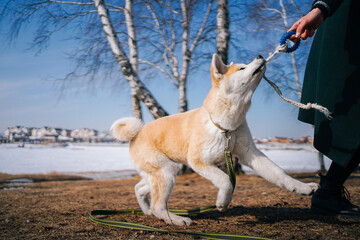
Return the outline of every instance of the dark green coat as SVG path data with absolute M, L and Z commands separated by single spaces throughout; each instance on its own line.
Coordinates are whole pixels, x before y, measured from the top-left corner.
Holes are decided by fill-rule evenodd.
M 300 110 L 299 115 L 299 120 L 314 125 L 314 147 L 337 163 L 345 167 L 360 145 L 360 0 L 345 0 L 336 11 L 333 15 L 326 19 L 318 30 L 314 39 L 309 56 L 305 73 L 301 102 L 306 103 L 310 102 L 320 104 L 328 108 L 332 113 L 333 120 L 326 119 L 323 114 L 312 110 Z

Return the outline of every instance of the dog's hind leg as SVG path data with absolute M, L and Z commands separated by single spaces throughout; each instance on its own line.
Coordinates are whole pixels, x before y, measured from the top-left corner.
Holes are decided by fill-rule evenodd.
M 151 209 L 153 214 L 158 218 L 163 220 L 167 223 L 182 226 L 188 226 L 193 223 L 190 218 L 178 216 L 168 211 L 167 204 L 172 190 L 175 183 L 176 176 L 178 169 L 178 165 L 170 161 L 165 164 L 162 161 L 162 167 L 151 174 L 149 174 L 149 180 L 151 188 Z
M 150 187 L 148 184 L 147 180 L 143 177 L 140 182 L 138 182 L 135 186 L 135 193 L 139 204 L 144 214 L 148 215 L 152 215 L 152 213 L 150 207 L 150 203 L 148 198 L 150 193 Z

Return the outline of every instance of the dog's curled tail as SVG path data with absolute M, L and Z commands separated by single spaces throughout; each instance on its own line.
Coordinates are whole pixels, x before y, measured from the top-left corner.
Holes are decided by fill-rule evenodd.
M 141 120 L 137 118 L 130 117 L 128 118 L 122 118 L 115 121 L 112 125 L 110 129 L 112 132 L 113 136 L 117 139 L 121 141 L 130 141 L 135 138 L 141 129 L 143 125 L 142 121 Z

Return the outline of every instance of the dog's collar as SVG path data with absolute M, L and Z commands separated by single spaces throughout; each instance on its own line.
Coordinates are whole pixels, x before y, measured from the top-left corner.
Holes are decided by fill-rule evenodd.
M 230 130 L 228 129 L 223 128 L 218 124 L 214 122 L 210 114 L 209 113 L 209 117 L 211 121 L 214 125 L 215 126 L 219 129 L 224 133 L 226 134 L 230 132 Z

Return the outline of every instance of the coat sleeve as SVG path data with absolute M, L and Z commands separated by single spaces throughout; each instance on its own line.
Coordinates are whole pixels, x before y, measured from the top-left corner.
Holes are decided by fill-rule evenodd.
M 339 7 L 343 2 L 345 0 L 316 0 L 313 2 L 312 9 L 317 8 L 319 8 L 321 11 L 324 17 L 324 19 L 333 15 Z

